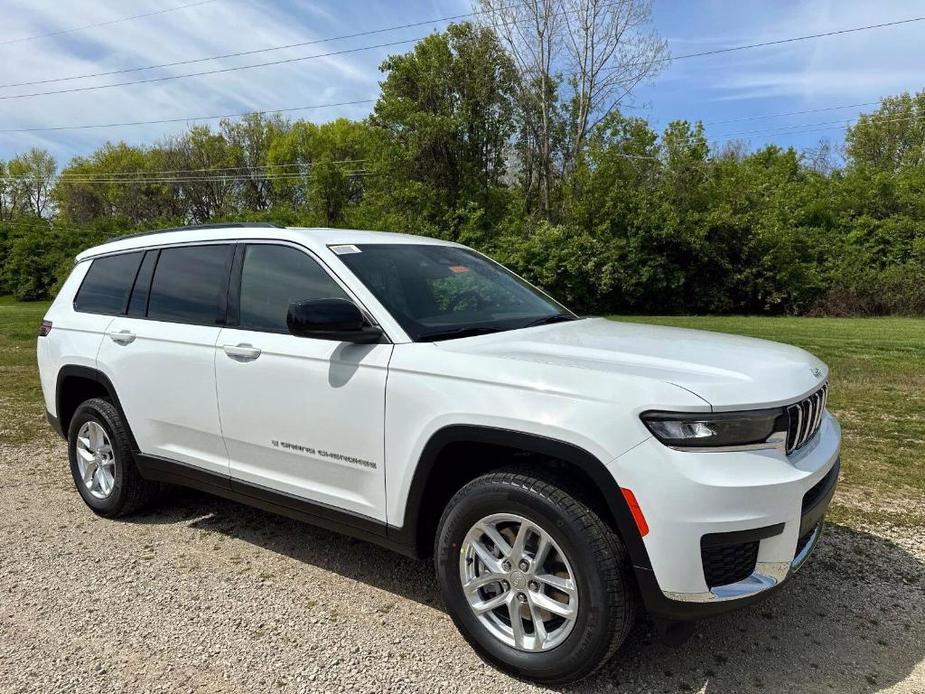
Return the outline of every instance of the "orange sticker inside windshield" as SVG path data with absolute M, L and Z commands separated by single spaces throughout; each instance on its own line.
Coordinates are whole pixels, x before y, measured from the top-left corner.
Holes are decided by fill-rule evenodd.
M 470 268 L 466 266 L 458 265 L 453 266 L 449 266 L 449 271 L 456 273 L 462 273 L 469 272 Z

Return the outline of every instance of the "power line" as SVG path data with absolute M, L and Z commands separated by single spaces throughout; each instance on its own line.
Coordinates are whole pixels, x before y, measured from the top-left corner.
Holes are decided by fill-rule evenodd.
M 82 92 L 124 86 L 167 81 L 185 78 L 217 74 L 277 65 L 295 63 L 315 59 L 359 52 L 381 48 L 420 42 L 424 37 L 396 41 L 324 53 L 239 66 L 220 68 L 197 72 L 148 78 L 100 85 L 96 85 L 14 95 L 0 95 L 0 100 L 9 100 L 56 94 Z
M 335 41 L 360 37 L 423 26 L 430 24 L 449 22 L 482 14 L 484 12 L 473 12 L 461 14 L 371 30 L 318 39 L 297 42 L 260 49 L 241 51 L 193 59 L 92 73 L 14 83 L 0 84 L 0 88 L 36 85 L 121 74 L 188 65 L 217 60 L 265 53 Z
M 0 46 L 9 45 L 44 38 L 52 37 L 98 27 L 107 26 L 132 20 L 159 15 L 212 3 L 218 0 L 199 0 L 201 1 L 136 15 L 128 16 L 102 22 L 69 28 L 62 30 L 12 39 L 0 41 Z
M 204 71 L 106 84 L 13 95 L 0 96 L 0 100 L 7 100 L 65 93 L 82 92 L 115 87 L 164 81 L 244 70 L 303 61 L 312 59 L 418 42 L 423 38 L 393 42 L 321 54 Z M 917 17 L 864 26 L 749 44 L 734 47 L 697 52 L 673 57 L 667 56 L 655 62 L 667 62 L 673 60 L 680 60 L 790 43 L 812 39 L 838 35 L 923 21 L 925 17 Z M 127 72 L 187 63 L 181 60 L 177 63 L 124 70 Z M 357 36 L 384 32 L 390 28 L 357 33 Z M 336 38 L 307 42 L 302 45 L 340 38 Z M 242 52 L 226 56 L 243 55 L 251 52 Z M 210 58 L 205 58 L 187 62 L 201 62 Z M 61 80 L 43 80 L 34 82 L 39 83 Z M 114 74 L 123 71 L 113 71 L 105 74 Z M 471 16 L 480 12 L 456 17 Z M 68 79 L 76 79 L 83 76 L 76 76 Z
M 376 99 L 361 99 L 356 100 L 324 104 L 319 104 L 258 111 L 241 112 L 228 114 L 191 117 L 184 117 L 139 121 L 59 126 L 9 129 L 0 129 L 0 134 L 13 133 L 39 132 L 122 127 L 144 125 L 202 121 L 244 117 L 252 115 L 264 115 L 362 104 L 373 103 Z
M 265 175 L 258 174 L 254 175 L 234 174 L 213 176 L 142 178 L 106 178 L 68 179 L 57 182 L 65 184 L 91 184 L 95 183 L 144 185 L 159 184 L 225 183 L 244 182 L 300 181 L 304 179 L 304 173 L 291 174 Z M 371 175 L 381 173 L 362 169 L 339 172 L 346 176 L 360 176 Z M 0 181 L 11 183 L 29 179 L 14 178 L 10 179 L 0 178 Z
M 925 16 L 906 19 L 845 29 L 787 38 L 721 49 L 717 49 L 687 54 L 663 59 L 663 60 L 679 60 L 727 53 L 756 48 L 779 45 L 813 39 L 845 34 L 867 30 L 901 25 L 916 22 L 925 21 Z
M 716 125 L 772 118 L 793 116 L 847 109 L 858 108 L 880 104 L 880 101 L 873 101 L 854 104 L 825 107 L 796 111 L 768 114 L 762 114 L 725 120 L 703 121 L 702 125 Z
M 859 123 L 861 118 L 866 118 L 876 123 L 891 123 L 920 120 L 925 119 L 925 113 L 920 115 L 891 117 L 885 116 L 862 116 L 856 120 L 837 121 L 791 126 L 786 128 L 745 131 L 737 133 L 727 133 L 720 136 L 720 143 L 743 135 L 754 134 L 782 135 L 812 133 L 827 130 L 845 128 Z

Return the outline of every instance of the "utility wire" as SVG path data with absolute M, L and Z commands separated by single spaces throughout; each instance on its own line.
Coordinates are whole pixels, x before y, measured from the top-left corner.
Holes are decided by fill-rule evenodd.
M 426 37 L 421 37 L 413 39 L 409 39 L 334 51 L 324 53 L 239 66 L 220 68 L 196 72 L 156 77 L 99 85 L 95 85 L 21 94 L 0 96 L 0 100 L 10 100 L 47 95 L 91 91 L 138 84 L 161 82 L 186 78 L 232 72 L 242 70 L 300 62 L 315 59 L 359 52 L 419 42 Z
M 440 23 L 453 21 L 483 14 L 483 12 L 473 12 L 461 14 L 353 33 L 274 46 L 266 48 L 235 52 L 193 59 L 91 73 L 13 83 L 0 84 L 0 88 L 36 85 L 129 73 L 195 64 L 205 62 L 272 52 L 322 43 L 355 38 Z
M 168 13 L 212 3 L 218 0 L 200 0 L 200 1 L 136 15 L 128 16 L 102 22 L 69 28 L 62 30 L 12 39 L 9 39 L 0 41 L 0 46 L 8 45 L 30 41 L 43 38 L 47 38 L 104 26 L 108 26 L 119 23 Z
M 424 37 L 410 40 L 392 42 L 316 55 L 285 59 L 247 65 L 230 67 L 198 72 L 106 84 L 13 95 L 0 96 L 0 100 L 7 100 L 55 94 L 80 92 L 93 90 L 194 77 L 297 62 L 317 58 L 418 42 Z M 838 35 L 923 21 L 925 17 L 916 17 L 907 19 L 808 35 L 787 38 L 721 49 L 716 49 L 680 55 L 674 57 L 666 56 L 655 62 L 667 62 L 673 60 L 680 60 L 790 43 L 812 39 Z M 370 34 L 390 30 L 389 29 L 371 30 Z M 196 63 L 209 59 L 197 59 Z M 611 69 L 618 69 L 623 66 L 618 66 Z
M 825 107 L 796 111 L 767 114 L 761 114 L 731 119 L 708 121 L 703 121 L 702 125 L 716 125 L 765 119 L 809 114 L 870 106 L 879 105 L 881 101 L 872 101 L 854 104 Z
M 780 45 L 812 39 L 834 36 L 873 29 L 889 27 L 917 22 L 925 21 L 925 16 L 900 20 L 813 34 L 755 43 L 732 47 L 685 54 L 678 56 L 661 59 L 660 62 L 672 60 L 681 60 L 712 55 L 728 53 L 756 48 Z
M 376 99 L 362 99 L 325 104 L 320 104 L 256 111 L 242 112 L 218 115 L 190 117 L 184 117 L 138 121 L 60 126 L 24 128 L 0 129 L 0 134 L 9 133 L 41 132 L 106 128 L 185 122 L 190 122 L 225 119 L 230 118 L 240 118 L 252 115 L 264 115 L 362 104 L 373 103 Z

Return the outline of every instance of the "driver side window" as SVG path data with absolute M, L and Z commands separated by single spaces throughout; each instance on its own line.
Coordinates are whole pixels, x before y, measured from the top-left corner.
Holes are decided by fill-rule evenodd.
M 278 333 L 288 333 L 286 319 L 289 303 L 315 299 L 334 298 L 351 299 L 320 265 L 307 254 L 292 247 L 264 244 L 254 244 L 246 247 L 243 261 L 241 279 L 239 329 Z

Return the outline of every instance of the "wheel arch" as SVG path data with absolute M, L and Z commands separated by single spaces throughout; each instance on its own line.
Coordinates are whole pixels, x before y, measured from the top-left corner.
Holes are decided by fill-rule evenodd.
M 437 430 L 426 443 L 419 458 L 407 497 L 402 527 L 396 531 L 406 543 L 413 546 L 418 557 L 430 554 L 435 529 L 434 510 L 439 515 L 448 498 L 442 481 L 448 481 L 452 489 L 454 480 L 462 480 L 462 484 L 487 471 L 510 464 L 511 458 L 483 461 L 464 472 L 457 468 L 450 470 L 441 469 L 453 462 L 447 454 L 455 446 L 482 446 L 486 450 L 502 450 L 556 461 L 575 473 L 575 481 L 589 483 L 601 500 L 609 517 L 604 520 L 610 523 L 623 540 L 634 566 L 645 569 L 651 566 L 641 537 L 618 484 L 606 467 L 596 456 L 575 444 L 536 434 L 507 429 L 473 425 L 450 425 Z
M 63 434 L 66 438 L 72 417 L 81 403 L 94 397 L 106 397 L 113 403 L 124 423 L 129 434 L 132 450 L 138 452 L 138 446 L 114 386 L 109 378 L 99 370 L 87 366 L 75 365 L 65 365 L 58 372 L 55 391 L 55 401 L 57 416 Z

